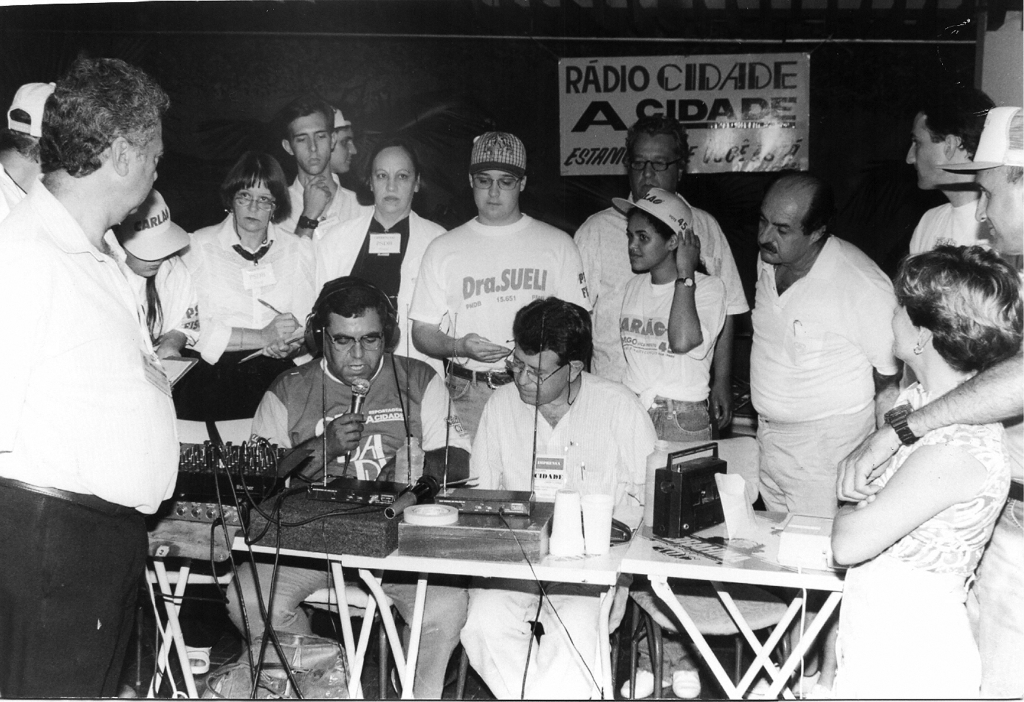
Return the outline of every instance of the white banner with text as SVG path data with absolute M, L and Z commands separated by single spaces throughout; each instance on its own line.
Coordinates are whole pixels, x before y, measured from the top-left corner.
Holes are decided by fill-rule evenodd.
M 686 127 L 689 147 L 688 172 L 699 173 L 776 171 L 808 168 L 809 97 L 809 54 L 732 55 L 562 59 L 559 64 L 561 175 L 620 175 L 626 172 L 625 138 L 628 127 L 642 117 L 663 115 L 677 119 Z

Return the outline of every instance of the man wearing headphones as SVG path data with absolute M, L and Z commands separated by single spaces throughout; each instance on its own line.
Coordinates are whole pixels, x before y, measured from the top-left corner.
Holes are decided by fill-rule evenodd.
M 450 481 L 467 477 L 469 443 L 456 422 L 448 424 L 449 402 L 443 379 L 421 361 L 391 354 L 398 337 L 397 316 L 386 296 L 374 285 L 352 277 L 342 277 L 325 284 L 307 322 L 307 345 L 323 355 L 278 377 L 265 394 L 254 419 L 253 433 L 283 447 L 313 449 L 312 466 L 303 471 L 311 478 L 320 473 L 324 464 L 323 435 L 326 423 L 327 473 L 372 480 L 383 472 L 388 477 L 397 455 L 409 439 L 418 440 L 426 452 L 425 472 L 441 477 L 447 447 Z M 429 585 L 421 638 L 431 644 L 422 647 L 414 683 L 416 697 L 441 698 L 446 666 L 466 619 L 467 595 L 464 587 Z M 330 585 L 328 568 L 304 568 L 278 567 L 274 603 L 266 608 L 276 630 L 296 634 L 311 634 L 310 623 L 300 605 L 311 593 Z M 238 629 L 246 634 L 243 607 L 247 616 L 249 636 L 254 639 L 263 633 L 252 569 L 247 564 L 240 569 L 237 580 L 242 597 L 238 600 L 233 589 L 229 591 L 228 612 Z M 416 584 L 395 573 L 383 586 L 406 621 L 412 621 Z M 262 596 L 268 597 L 274 576 L 271 562 L 257 564 Z M 354 383 L 370 383 L 360 413 L 351 413 Z

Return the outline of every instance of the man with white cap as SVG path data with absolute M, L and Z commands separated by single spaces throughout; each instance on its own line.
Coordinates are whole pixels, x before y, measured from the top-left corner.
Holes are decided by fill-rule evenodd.
M 1005 441 L 1012 479 L 1009 497 L 978 570 L 978 576 L 968 598 L 968 611 L 977 636 L 982 663 L 981 697 L 1011 697 L 1019 699 L 1024 695 L 1024 546 L 1024 423 L 1024 354 L 1018 353 L 1015 357 L 987 369 L 941 397 L 914 411 L 896 416 L 868 437 L 841 463 L 837 491 L 840 499 L 851 501 L 872 499 L 878 488 L 871 483 L 900 445 L 913 443 L 931 431 L 955 424 L 982 424 L 1001 420 L 1006 428 Z M 989 110 L 973 163 L 945 166 L 951 170 L 975 174 L 975 181 L 981 194 L 977 207 L 977 219 L 989 224 L 993 248 L 1003 255 L 1016 258 L 1018 269 L 1024 248 L 1024 126 L 1021 107 L 996 107 Z
M 317 96 L 307 95 L 294 100 L 283 109 L 279 117 L 282 133 L 282 148 L 296 160 L 297 177 L 288 190 L 292 205 L 290 217 L 279 225 L 286 231 L 301 236 L 320 238 L 326 229 L 356 216 L 361 208 L 354 193 L 342 187 L 332 168 L 337 143 L 336 110 Z
M 37 181 L 41 172 L 39 153 L 39 141 L 45 104 L 47 99 L 54 89 L 54 83 L 31 83 L 20 86 L 7 113 L 7 127 L 0 130 L 0 222 L 4 219 L 11 209 L 23 199 L 30 186 Z
M 536 299 L 553 296 L 591 309 L 579 252 L 568 234 L 520 212 L 519 198 L 526 185 L 526 150 L 521 140 L 508 132 L 488 132 L 473 140 L 469 178 L 479 216 L 432 241 L 423 256 L 409 316 L 413 321 L 412 338 L 417 350 L 439 359 L 450 359 L 449 380 L 453 402 L 466 433 L 473 438 L 484 406 L 496 387 L 512 382 L 503 360 L 511 353 L 512 323 L 517 310 Z
M 190 244 L 187 232 L 171 221 L 169 209 L 160 193 L 154 189 L 140 207 L 114 229 L 115 235 L 123 250 L 126 276 L 135 289 L 157 355 L 162 358 L 178 357 L 185 346 L 194 347 L 199 335 L 198 305 L 196 291 L 189 271 L 177 254 Z
M 651 416 L 660 439 L 671 441 L 698 441 L 712 438 L 708 402 L 712 353 L 726 316 L 726 293 L 724 283 L 718 278 L 709 276 L 701 261 L 701 244 L 692 227 L 692 209 L 680 195 L 658 188 L 650 188 L 644 196 L 632 201 L 621 198 L 613 198 L 614 206 L 627 214 L 627 239 L 630 264 L 635 276 L 627 283 L 620 315 L 620 336 L 627 363 L 624 384 L 636 393 Z

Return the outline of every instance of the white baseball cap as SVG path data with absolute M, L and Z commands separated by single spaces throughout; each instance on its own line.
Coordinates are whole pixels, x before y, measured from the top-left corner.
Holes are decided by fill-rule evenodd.
M 337 129 L 351 126 L 351 121 L 347 120 L 343 115 L 340 109 L 334 107 L 334 129 Z
M 168 207 L 159 192 L 154 189 L 140 207 L 114 229 L 116 237 L 123 248 L 137 258 L 146 261 L 158 261 L 174 254 L 189 245 L 190 241 L 186 232 L 171 221 Z
M 682 234 L 688 229 L 692 228 L 693 217 L 691 208 L 685 200 L 679 195 L 660 188 L 651 188 L 644 196 L 634 202 L 621 198 L 612 198 L 613 205 L 622 212 L 627 215 L 635 208 L 643 210 L 669 226 L 676 233 Z
M 7 124 L 9 129 L 27 134 L 36 138 L 41 137 L 41 130 L 46 99 L 54 92 L 55 83 L 50 83 L 29 83 L 21 86 L 16 93 L 7 114 Z M 20 114 L 13 114 L 20 109 Z M 27 121 L 23 118 L 27 114 Z
M 944 166 L 945 170 L 955 172 L 969 172 L 1004 166 L 1017 166 L 1024 167 L 1024 124 L 1021 107 L 996 107 L 989 110 L 973 162 Z

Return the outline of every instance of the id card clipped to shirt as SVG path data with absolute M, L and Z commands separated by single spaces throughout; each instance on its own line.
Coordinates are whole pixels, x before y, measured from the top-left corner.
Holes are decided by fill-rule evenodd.
M 556 493 L 565 485 L 565 458 L 561 456 L 550 456 L 538 455 L 534 466 L 533 485 L 534 496 L 537 501 L 554 502 Z

